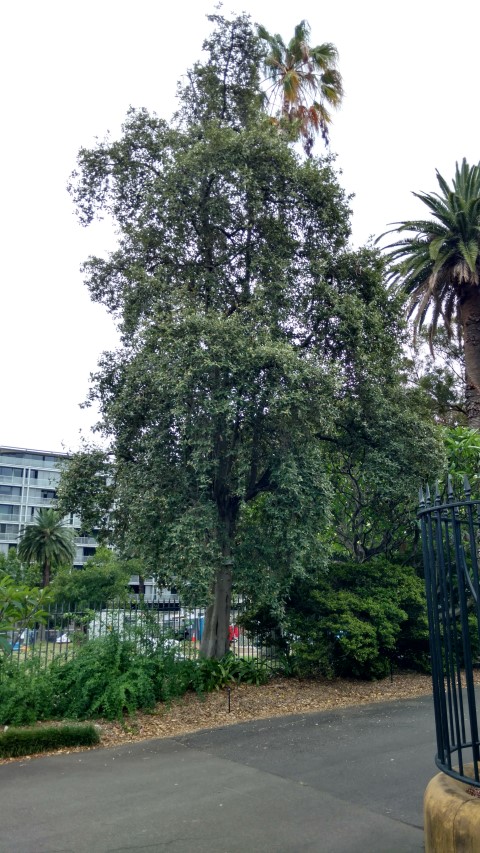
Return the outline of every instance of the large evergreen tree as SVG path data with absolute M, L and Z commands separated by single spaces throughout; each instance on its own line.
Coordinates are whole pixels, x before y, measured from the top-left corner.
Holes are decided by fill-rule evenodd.
M 383 311 L 368 294 L 381 286 L 380 264 L 374 252 L 348 252 L 348 203 L 329 162 L 301 159 L 263 113 L 259 75 L 262 47 L 246 16 L 230 21 L 214 16 L 215 30 L 206 44 L 207 62 L 195 65 L 180 92 L 180 108 L 170 125 L 143 110 L 129 112 L 120 141 L 99 143 L 93 150 L 81 150 L 72 190 L 81 221 L 88 225 L 96 215 L 111 214 L 119 230 L 119 247 L 106 259 L 91 257 L 84 267 L 92 298 L 103 303 L 118 319 L 123 341 L 117 352 L 104 354 L 92 383 L 91 398 L 101 406 L 101 430 L 110 441 L 109 460 L 114 502 L 110 516 L 114 540 L 126 555 L 143 559 L 147 569 L 161 579 L 174 578 L 182 590 L 209 603 L 202 647 L 204 655 L 221 657 L 228 648 L 228 629 L 232 584 L 271 600 L 286 593 L 294 577 L 325 564 L 330 548 L 327 538 L 331 492 L 327 458 L 321 446 L 338 441 L 338 416 L 354 392 L 355 377 L 369 377 L 354 338 L 370 329 L 381 339 L 376 372 L 392 363 L 392 345 Z M 61 491 L 63 508 L 85 510 L 98 498 L 97 515 L 104 517 L 110 488 L 104 489 L 105 458 L 96 454 L 100 473 L 84 490 L 67 472 Z

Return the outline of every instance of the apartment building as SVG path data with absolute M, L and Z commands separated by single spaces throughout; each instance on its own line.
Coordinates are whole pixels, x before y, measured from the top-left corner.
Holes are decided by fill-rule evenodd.
M 25 525 L 33 522 L 39 508 L 53 506 L 60 477 L 59 463 L 69 455 L 63 453 L 42 451 L 0 445 L 0 553 L 8 553 L 9 549 L 17 546 L 21 529 Z M 95 553 L 96 543 L 95 538 L 77 536 L 75 540 L 76 550 L 74 565 L 77 569 L 83 567 L 87 559 Z M 79 517 L 72 514 L 64 520 L 76 531 L 80 531 L 81 525 Z

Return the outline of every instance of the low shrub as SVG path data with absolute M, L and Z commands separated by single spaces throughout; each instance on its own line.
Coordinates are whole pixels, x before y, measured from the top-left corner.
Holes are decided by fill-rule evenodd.
M 55 715 L 54 686 L 50 669 L 40 669 L 37 663 L 25 662 L 19 665 L 14 662 L 4 659 L 0 668 L 0 725 L 29 725 L 39 720 L 52 719 Z
M 0 734 L 0 758 L 13 757 L 54 750 L 64 747 L 89 746 L 99 743 L 100 739 L 98 732 L 93 725 L 64 725 L 64 726 L 20 729 L 10 728 Z
M 28 725 L 38 720 L 59 719 L 121 718 L 138 710 L 152 710 L 158 701 L 167 702 L 191 690 L 201 693 L 220 689 L 232 683 L 262 684 L 267 681 L 271 672 L 264 662 L 236 658 L 231 652 L 221 660 L 199 659 L 179 659 L 174 648 L 160 646 L 147 652 L 139 650 L 133 641 L 124 640 L 113 632 L 107 636 L 89 641 L 79 649 L 75 657 L 67 661 L 55 658 L 44 671 L 27 662 L 16 665 L 12 662 L 3 666 L 0 675 L 0 724 L 17 725 Z

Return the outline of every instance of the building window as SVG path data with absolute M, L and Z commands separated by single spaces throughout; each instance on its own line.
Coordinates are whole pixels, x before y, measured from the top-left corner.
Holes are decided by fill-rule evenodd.
M 96 548 L 94 547 L 84 547 L 83 550 L 83 555 L 85 558 L 94 556 L 96 552 Z
M 21 496 L 21 486 L 16 486 L 0 485 L 0 495 L 8 495 Z
M 18 534 L 18 525 L 11 524 L 5 523 L 0 523 L 0 533 L 7 534 L 12 534 L 12 538 Z
M 5 516 L 18 516 L 18 506 L 11 505 L 5 504 L 0 504 L 0 515 Z
M 4 466 L 0 466 L 0 477 L 6 477 L 10 478 L 12 477 L 23 478 L 23 468 L 17 468 Z

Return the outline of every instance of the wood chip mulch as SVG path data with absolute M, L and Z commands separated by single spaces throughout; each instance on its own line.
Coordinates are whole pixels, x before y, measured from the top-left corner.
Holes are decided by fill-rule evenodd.
M 111 747 L 153 738 L 173 737 L 205 729 L 232 725 L 250 720 L 294 714 L 310 713 L 356 705 L 415 697 L 431 693 L 431 677 L 415 673 L 395 673 L 392 681 L 389 677 L 380 681 L 366 682 L 345 679 L 304 681 L 277 678 L 262 686 L 242 685 L 231 686 L 230 695 L 230 713 L 228 709 L 228 689 L 201 696 L 192 693 L 173 701 L 168 707 L 160 702 L 152 713 L 139 712 L 121 722 L 101 720 L 95 721 L 101 737 L 101 747 Z M 75 752 L 98 748 L 98 746 L 59 750 L 54 753 L 41 753 L 45 755 Z M 35 756 L 24 756 L 20 758 L 0 759 L 0 765 L 15 761 L 26 761 Z

